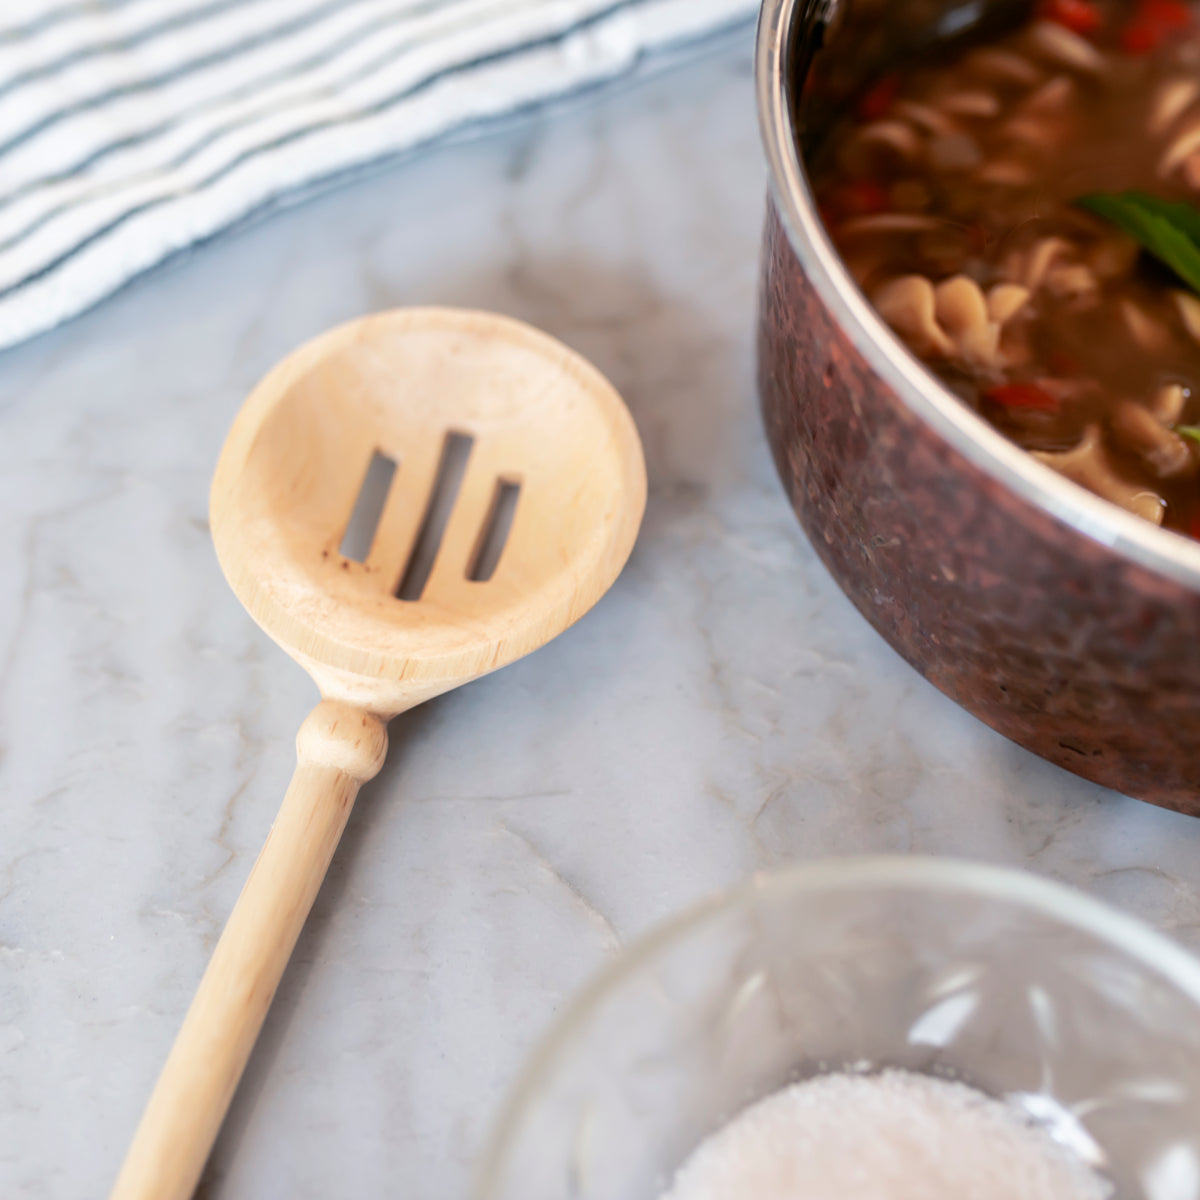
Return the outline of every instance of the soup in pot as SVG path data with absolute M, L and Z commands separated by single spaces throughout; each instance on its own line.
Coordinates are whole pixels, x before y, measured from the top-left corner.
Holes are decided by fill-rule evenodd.
M 1176 0 L 1141 0 L 1133 5 L 1095 0 L 1044 0 L 1029 23 L 1000 39 L 915 63 L 876 80 L 830 135 L 811 173 L 823 220 L 848 267 L 881 316 L 946 385 L 1008 437 L 1065 476 L 1146 519 L 1200 539 L 1200 209 L 1200 6 Z

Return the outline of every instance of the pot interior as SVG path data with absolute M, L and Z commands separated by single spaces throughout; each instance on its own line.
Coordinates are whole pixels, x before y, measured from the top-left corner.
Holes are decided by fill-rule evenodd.
M 818 152 L 833 123 L 876 77 L 917 56 L 927 62 L 937 53 L 954 54 L 964 44 L 1001 36 L 1029 20 L 1034 6 L 1032 0 L 797 0 L 787 36 L 785 82 L 803 156 L 808 159 Z

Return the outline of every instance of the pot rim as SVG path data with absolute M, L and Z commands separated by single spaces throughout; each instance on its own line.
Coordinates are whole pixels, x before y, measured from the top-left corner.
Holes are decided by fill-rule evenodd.
M 1024 500 L 1129 561 L 1200 592 L 1200 543 L 1128 513 L 1062 476 L 1004 437 L 944 386 L 905 346 L 875 312 L 842 262 L 817 213 L 807 172 L 800 158 L 786 87 L 786 57 L 798 0 L 763 0 L 756 34 L 755 75 L 760 129 L 770 171 L 770 186 L 777 213 L 798 260 L 829 311 L 874 372 L 896 393 L 904 406 L 963 457 Z M 830 16 L 839 0 L 825 0 Z

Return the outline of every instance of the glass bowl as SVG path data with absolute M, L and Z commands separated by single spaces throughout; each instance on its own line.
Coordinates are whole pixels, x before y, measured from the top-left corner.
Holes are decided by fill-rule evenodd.
M 696 1145 L 752 1102 L 794 1081 L 827 1071 L 901 1068 L 955 1079 L 1011 1100 L 1111 1179 L 1121 1200 L 1200 1200 L 1200 962 L 1151 929 L 1077 892 L 1017 871 L 950 860 L 882 857 L 822 861 L 755 878 L 667 923 L 628 951 L 577 998 L 534 1055 L 503 1111 L 475 1179 L 474 1200 L 656 1200 Z

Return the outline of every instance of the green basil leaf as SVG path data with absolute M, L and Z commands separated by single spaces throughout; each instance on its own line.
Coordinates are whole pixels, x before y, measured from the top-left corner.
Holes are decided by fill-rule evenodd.
M 1174 427 L 1174 432 L 1190 439 L 1200 444 L 1200 426 L 1179 425 Z
M 1200 214 L 1185 205 L 1177 205 L 1147 197 L 1143 193 L 1126 192 L 1119 194 L 1095 194 L 1079 198 L 1077 204 L 1109 221 L 1137 240 L 1144 248 L 1171 269 L 1196 292 L 1200 295 L 1200 236 L 1193 239 L 1192 228 L 1200 235 Z M 1186 212 L 1181 218 L 1178 212 L 1181 208 Z
M 1123 194 L 1125 198 L 1166 219 L 1187 235 L 1194 242 L 1200 245 L 1200 210 L 1185 202 L 1171 202 L 1150 194 L 1138 191 L 1129 191 Z

